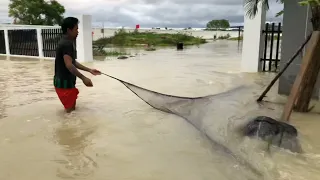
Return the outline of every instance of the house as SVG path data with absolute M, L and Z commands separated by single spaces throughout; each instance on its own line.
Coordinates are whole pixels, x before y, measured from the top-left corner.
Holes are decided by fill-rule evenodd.
M 306 6 L 302 6 L 297 3 L 301 0 L 291 0 L 284 2 L 284 8 L 282 34 L 281 51 L 280 70 L 284 67 L 286 63 L 303 43 L 307 37 L 312 31 L 312 25 L 310 21 L 311 15 L 310 7 Z M 266 19 L 266 12 L 260 3 L 259 11 L 254 19 L 250 19 L 246 16 L 244 26 L 246 30 L 244 32 L 244 38 L 242 56 L 242 72 L 256 72 L 261 71 L 261 64 L 260 59 L 263 55 L 264 41 L 264 37 L 262 31 L 265 27 Z M 305 50 L 305 48 L 282 75 L 279 80 L 278 94 L 289 95 L 291 88 L 300 69 L 300 67 Z M 320 76 L 319 76 L 313 95 L 314 98 L 319 99 L 320 95 Z M 246 38 L 247 36 L 251 38 Z

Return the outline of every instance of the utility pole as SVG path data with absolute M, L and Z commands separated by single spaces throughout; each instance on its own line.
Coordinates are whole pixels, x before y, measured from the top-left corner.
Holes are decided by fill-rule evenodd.
M 105 37 L 104 34 L 104 22 L 102 22 L 102 30 L 101 30 L 103 35 L 103 39 Z

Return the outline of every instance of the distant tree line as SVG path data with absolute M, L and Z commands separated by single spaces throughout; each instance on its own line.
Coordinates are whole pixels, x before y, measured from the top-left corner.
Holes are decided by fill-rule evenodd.
M 206 26 L 207 29 L 211 29 L 215 30 L 220 29 L 225 29 L 230 27 L 229 21 L 225 19 L 221 19 L 217 20 L 212 20 L 207 23 Z
M 65 9 L 63 5 L 62 5 L 56 0 L 10 0 L 9 7 L 9 17 L 13 17 L 16 24 L 39 25 L 60 25 L 63 19 L 63 14 L 65 13 Z

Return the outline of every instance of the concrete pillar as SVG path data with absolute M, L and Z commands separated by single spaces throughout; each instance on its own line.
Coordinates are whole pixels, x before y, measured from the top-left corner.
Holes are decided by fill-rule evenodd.
M 91 15 L 80 15 L 76 17 L 80 20 L 79 24 L 78 29 L 79 27 L 79 33 L 77 39 L 76 45 L 77 49 L 77 61 L 82 62 L 86 62 L 93 61 L 92 42 L 92 19 Z
M 37 30 L 37 37 L 38 45 L 39 57 L 42 58 L 44 57 L 43 48 L 43 44 L 42 33 L 42 29 L 40 28 L 35 29 Z
M 283 31 L 281 49 L 281 54 L 280 69 L 282 69 L 287 61 L 288 61 L 305 40 L 308 34 L 312 32 L 312 25 L 310 21 L 311 16 L 311 12 L 309 7 L 300 5 L 297 3 L 301 0 L 291 0 L 289 1 L 285 1 L 284 5 L 283 26 Z M 300 70 L 300 66 L 302 61 L 304 50 L 302 54 L 297 57 L 280 78 L 279 81 L 278 94 L 289 95 L 293 84 L 295 80 L 296 76 Z M 318 98 L 319 94 L 320 82 L 319 77 L 314 91 L 313 98 Z
M 10 46 L 8 33 L 8 29 L 6 27 L 4 30 L 5 45 L 6 51 L 6 55 L 10 55 Z
M 265 26 L 266 16 L 266 10 L 263 4 L 260 2 L 258 6 L 258 11 L 255 17 L 251 19 L 245 15 L 244 20 L 243 44 L 242 52 L 241 69 L 242 72 L 257 72 L 261 70 L 261 63 L 260 58 L 262 57 L 263 51 L 263 45 L 264 47 L 263 41 L 264 39 L 262 35 L 262 30 L 263 30 Z

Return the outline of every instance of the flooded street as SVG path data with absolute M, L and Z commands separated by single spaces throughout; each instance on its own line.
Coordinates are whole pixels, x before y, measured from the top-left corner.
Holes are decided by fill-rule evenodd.
M 66 115 L 53 87 L 54 62 L 49 60 L 10 58 L 0 57 L 0 173 L 0 180 L 34 180 L 39 179 L 51 180 L 78 179 L 93 180 L 210 180 L 257 180 L 262 178 L 255 168 L 262 173 L 271 174 L 264 179 L 297 180 L 318 180 L 320 172 L 320 136 L 319 103 L 315 108 L 313 113 L 305 114 L 293 113 L 292 122 L 298 129 L 304 154 L 300 155 L 293 154 L 287 151 L 274 148 L 268 153 L 258 149 L 266 144 L 247 139 L 241 141 L 224 140 L 213 128 L 207 135 L 214 138 L 232 151 L 231 155 L 212 141 L 184 119 L 177 116 L 159 111 L 149 106 L 118 81 L 105 76 L 94 76 L 83 73 L 92 79 L 94 87 L 88 89 L 78 78 L 77 85 L 80 92 L 77 103 L 77 111 Z M 172 49 L 160 49 L 154 52 L 131 50 L 138 56 L 123 60 L 108 57 L 105 61 L 97 60 L 86 64 L 118 78 L 145 88 L 161 93 L 188 97 L 203 96 L 221 93 L 242 85 L 250 87 L 246 94 L 241 91 L 231 94 L 229 100 L 217 101 L 216 105 L 218 110 L 211 114 L 213 123 L 222 128 L 228 126 L 228 120 L 236 113 L 244 113 L 243 120 L 256 115 L 245 113 L 251 109 L 270 117 L 280 117 L 285 98 L 276 94 L 277 87 L 267 94 L 267 102 L 259 106 L 254 101 L 276 74 L 270 73 L 248 74 L 240 73 L 241 50 L 236 41 L 219 41 L 199 46 L 190 47 L 183 51 Z M 238 155 L 248 162 L 244 164 L 237 160 Z M 238 104 L 246 104 L 239 108 Z

